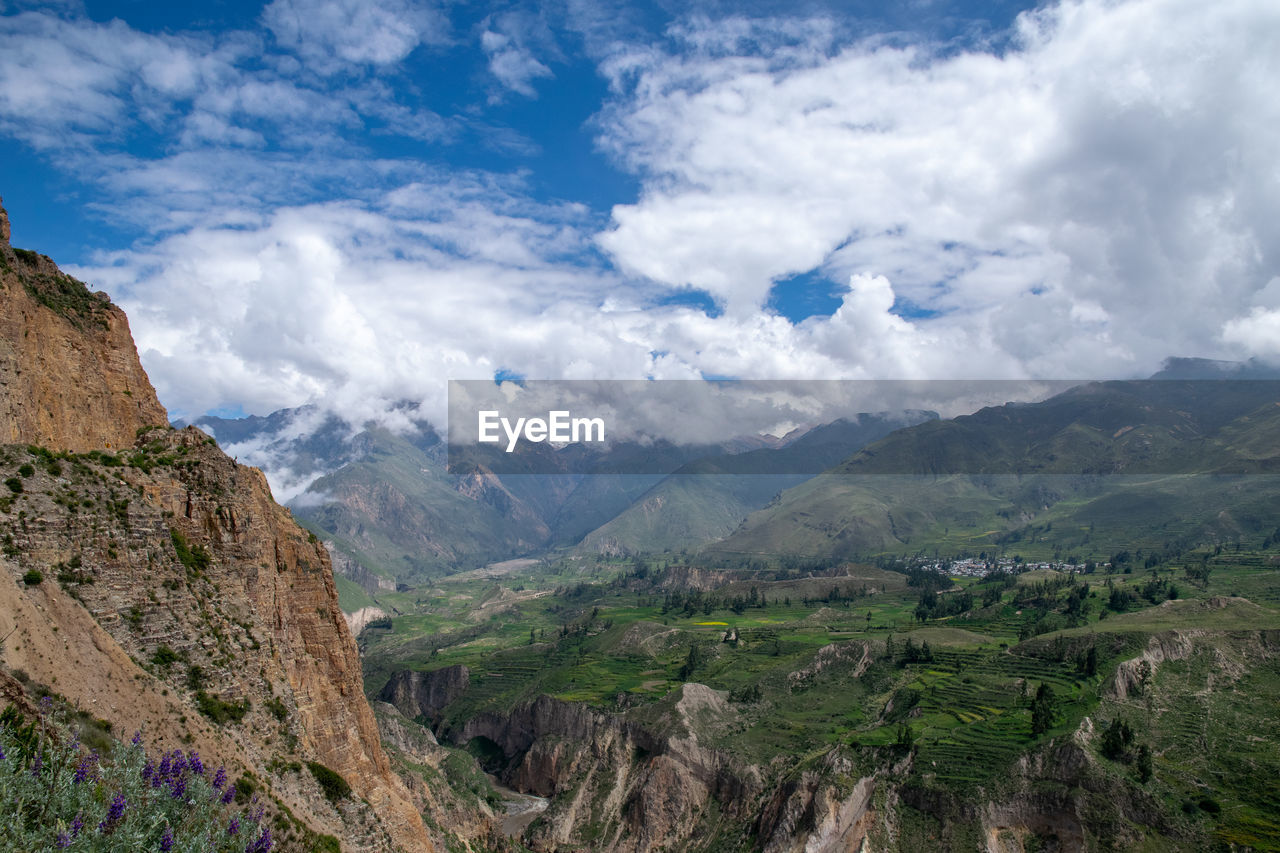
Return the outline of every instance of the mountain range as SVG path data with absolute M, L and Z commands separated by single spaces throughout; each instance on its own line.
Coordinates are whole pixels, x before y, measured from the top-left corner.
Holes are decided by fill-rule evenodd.
M 1280 383 L 1273 380 L 1164 380 L 1086 383 L 1039 403 L 986 408 L 973 414 L 901 430 L 856 452 L 826 473 L 784 493 L 777 502 L 754 513 L 715 549 L 730 553 L 785 553 L 840 559 L 884 553 L 940 550 L 945 553 L 1017 550 L 1102 556 L 1137 539 L 1168 550 L 1205 540 L 1224 541 L 1265 537 L 1275 527 L 1280 475 Z
M 938 417 L 931 411 L 860 415 L 782 437 L 736 437 L 716 445 L 677 445 L 668 441 L 616 443 L 603 451 L 535 446 L 524 459 L 532 473 L 495 473 L 480 465 L 455 474 L 447 470 L 447 449 L 435 430 L 423 421 L 404 433 L 371 424 L 354 433 L 337 417 L 302 408 L 245 419 L 200 418 L 195 424 L 216 437 L 231 454 L 245 456 L 285 482 L 308 477 L 307 486 L 288 501 L 298 518 L 348 558 L 353 572 L 365 568 L 365 586 L 375 586 L 369 575 L 402 584 L 495 561 L 569 547 L 580 553 L 612 554 L 697 547 L 727 535 L 753 510 L 862 447 L 903 426 Z M 589 467 L 581 462 L 583 453 L 592 454 Z

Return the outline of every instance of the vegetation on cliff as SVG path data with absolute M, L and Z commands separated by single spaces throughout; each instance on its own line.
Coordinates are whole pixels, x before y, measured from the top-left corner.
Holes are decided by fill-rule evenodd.
M 10 707 L 0 714 L 0 822 L 4 827 L 0 850 L 15 851 L 49 850 L 187 853 L 265 853 L 273 849 L 272 833 L 264 809 L 255 798 L 237 807 L 237 790 L 223 767 L 208 768 L 195 750 L 149 751 L 140 731 L 126 745 L 97 736 L 94 747 L 84 744 L 74 716 L 45 696 L 34 719 L 27 719 Z

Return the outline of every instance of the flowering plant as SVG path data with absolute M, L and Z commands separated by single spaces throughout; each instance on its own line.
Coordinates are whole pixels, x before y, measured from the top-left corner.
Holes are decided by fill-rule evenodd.
M 169 853 L 266 853 L 272 849 L 271 833 L 256 802 L 247 810 L 233 811 L 234 787 L 228 784 L 224 767 L 208 773 L 197 752 L 176 750 L 149 756 L 140 732 L 126 745 L 117 743 L 104 755 L 84 750 L 47 697 L 41 703 L 37 720 L 27 721 L 10 707 L 0 714 L 0 836 L 0 851 L 62 850 L 83 851 L 154 851 Z

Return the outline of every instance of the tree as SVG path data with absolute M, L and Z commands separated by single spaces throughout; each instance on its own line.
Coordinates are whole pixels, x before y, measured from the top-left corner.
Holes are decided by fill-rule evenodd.
M 1031 728 L 1033 737 L 1041 735 L 1048 731 L 1052 726 L 1058 714 L 1057 699 L 1052 688 L 1048 683 L 1042 682 L 1039 686 L 1031 704 L 1032 718 Z
M 1083 656 L 1077 658 L 1077 667 L 1079 672 L 1089 677 L 1095 676 L 1097 672 L 1098 662 L 1096 647 L 1091 645 Z
M 1102 754 L 1110 760 L 1119 760 L 1125 755 L 1133 740 L 1133 732 L 1131 727 L 1124 721 L 1118 719 L 1113 721 L 1102 734 L 1100 747 Z
M 679 677 L 681 681 L 687 681 L 701 664 L 701 654 L 699 646 L 695 643 L 690 643 L 689 650 L 685 662 L 682 666 L 679 673 Z
M 1140 781 L 1144 783 L 1148 782 L 1151 778 L 1153 773 L 1151 749 L 1146 743 L 1139 746 L 1136 767 Z

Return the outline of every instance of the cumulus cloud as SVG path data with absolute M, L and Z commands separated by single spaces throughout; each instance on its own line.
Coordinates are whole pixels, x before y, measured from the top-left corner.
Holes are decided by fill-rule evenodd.
M 886 276 L 902 306 L 915 309 L 917 334 L 886 326 L 902 360 L 927 362 L 938 346 L 953 347 L 952 358 L 991 347 L 1028 370 L 1050 372 L 1146 370 L 1172 349 L 1218 352 L 1219 334 L 1275 270 L 1280 192 L 1270 160 L 1280 141 L 1280 113 L 1272 88 L 1280 72 L 1280 12 L 1274 4 L 1245 0 L 1203 5 L 1183 0 L 1137 0 L 1120 4 L 1079 0 L 1021 15 L 1010 49 L 1001 54 L 863 39 L 833 50 L 818 39 L 782 38 L 777 46 L 742 36 L 753 26 L 692 23 L 676 32 L 672 51 L 637 50 L 615 56 L 605 67 L 621 97 L 605 113 L 601 142 L 646 182 L 639 202 L 615 206 L 612 226 L 599 240 L 621 268 L 665 283 L 707 289 L 735 316 L 759 311 L 776 279 L 817 268 L 839 281 L 851 276 Z
M 252 412 L 318 400 L 353 424 L 381 417 L 400 399 L 430 400 L 442 413 L 445 378 L 490 376 L 503 365 L 539 365 L 551 375 L 574 368 L 573 348 L 548 349 L 548 337 L 570 342 L 605 299 L 613 276 L 592 262 L 591 219 L 581 207 L 535 205 L 487 178 L 455 175 L 451 181 L 401 186 L 373 206 L 344 202 L 284 208 L 259 221 L 193 227 L 159 241 L 153 247 L 102 257 L 102 265 L 75 270 L 111 292 L 129 313 L 142 357 L 169 407 L 188 416 L 241 401 Z M 580 356 L 590 364 L 590 348 L 608 337 L 604 330 L 580 342 Z

